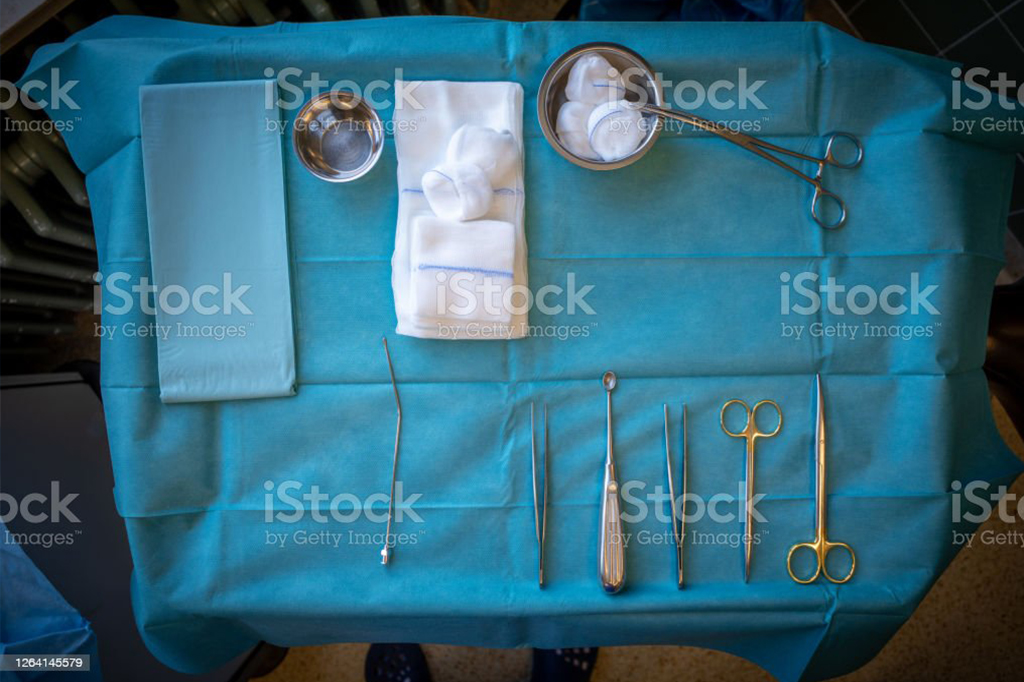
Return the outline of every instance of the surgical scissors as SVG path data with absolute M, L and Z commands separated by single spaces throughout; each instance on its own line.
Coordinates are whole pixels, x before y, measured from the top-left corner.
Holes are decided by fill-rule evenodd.
M 816 513 L 815 536 L 812 542 L 797 543 L 791 547 L 787 556 L 787 570 L 791 578 L 799 584 L 808 584 L 813 582 L 821 575 L 831 582 L 838 584 L 845 583 L 853 576 L 856 566 L 856 556 L 851 546 L 843 542 L 832 542 L 827 539 L 826 508 L 827 499 L 826 478 L 826 453 L 824 409 L 820 375 L 816 375 L 817 412 L 816 417 L 816 493 L 815 497 Z M 829 553 L 836 548 L 843 548 L 849 553 L 851 562 L 849 571 L 843 578 L 836 578 L 829 574 L 826 563 Z M 809 549 L 814 553 L 816 564 L 815 570 L 809 578 L 803 579 L 797 576 L 793 569 L 792 562 L 794 554 L 801 549 Z
M 845 223 L 847 215 L 846 203 L 836 194 L 824 188 L 822 181 L 822 174 L 826 166 L 833 166 L 842 169 L 853 169 L 860 165 L 864 155 L 863 147 L 856 136 L 843 132 L 833 132 L 828 135 L 824 157 L 816 157 L 791 150 L 731 129 L 694 114 L 644 104 L 637 107 L 644 112 L 689 124 L 699 129 L 719 136 L 765 159 L 802 179 L 814 187 L 810 208 L 812 218 L 824 229 L 837 229 Z M 815 164 L 817 168 L 813 177 L 786 162 L 779 154 Z M 854 152 L 845 160 L 840 159 L 834 148 L 838 140 L 845 140 L 851 144 Z M 839 217 L 830 223 L 824 215 L 823 201 L 834 202 L 839 211 Z
M 771 400 L 764 400 L 757 402 L 751 409 L 743 400 L 733 399 L 726 402 L 721 409 L 720 418 L 721 427 L 726 434 L 732 437 L 746 439 L 745 509 L 745 523 L 743 540 L 744 546 L 744 583 L 749 581 L 751 560 L 753 523 L 753 511 L 752 502 L 754 487 L 754 452 L 757 439 L 774 437 L 780 430 L 782 425 L 782 413 L 778 404 Z M 756 414 L 764 405 L 771 405 L 778 414 L 778 423 L 773 431 L 767 433 L 759 430 L 756 423 Z M 735 432 L 731 431 L 725 424 L 725 418 L 728 408 L 735 403 L 742 406 L 746 415 L 746 422 L 742 430 Z

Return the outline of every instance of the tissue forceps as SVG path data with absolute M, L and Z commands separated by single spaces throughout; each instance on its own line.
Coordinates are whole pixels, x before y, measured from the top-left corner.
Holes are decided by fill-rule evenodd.
M 842 169 L 854 169 L 863 161 L 864 151 L 859 139 L 850 133 L 833 132 L 828 135 L 824 157 L 816 157 L 791 150 L 743 133 L 716 124 L 711 120 L 692 114 L 644 104 L 638 107 L 641 111 L 683 122 L 705 131 L 719 136 L 765 159 L 802 179 L 815 187 L 810 206 L 811 217 L 824 229 L 837 229 L 845 223 L 847 215 L 846 203 L 837 195 L 823 187 L 822 174 L 826 166 L 833 166 Z M 812 177 L 788 163 L 781 156 L 787 156 L 814 164 L 818 168 Z M 853 145 L 854 154 L 844 160 L 838 157 L 834 148 L 837 140 L 845 140 Z M 833 222 L 828 222 L 822 214 L 824 210 L 823 202 L 833 202 L 841 215 Z
M 543 462 L 542 466 L 543 478 L 543 502 L 539 500 L 535 419 L 534 414 L 534 404 L 531 402 L 531 440 L 532 462 L 533 488 L 536 539 L 538 544 L 538 586 L 544 588 L 544 547 L 545 543 L 548 490 L 548 448 L 547 405 L 543 405 Z
M 667 475 L 671 509 L 671 516 L 672 530 L 675 549 L 677 573 L 677 589 L 683 589 L 684 583 L 683 558 L 683 543 L 685 536 L 685 505 L 687 490 L 687 453 L 686 420 L 687 414 L 686 405 L 684 402 L 682 418 L 682 486 L 680 506 L 680 510 L 677 514 L 672 461 L 670 452 L 669 427 L 669 412 L 668 405 L 664 403 L 664 425 Z
M 402 417 L 401 405 L 392 363 L 387 343 L 386 337 L 382 337 L 383 344 L 385 352 L 396 404 L 397 415 L 395 440 L 393 458 L 393 463 L 386 530 L 383 547 L 380 552 L 382 565 L 388 565 L 390 559 L 391 545 L 391 526 L 393 514 L 396 476 Z
M 856 556 L 850 545 L 842 542 L 832 542 L 827 539 L 826 506 L 827 502 L 826 475 L 826 454 L 824 409 L 820 375 L 816 375 L 817 406 L 815 439 L 816 453 L 815 461 L 816 477 L 816 490 L 815 499 L 816 513 L 815 534 L 814 541 L 798 543 L 791 547 L 787 556 L 787 570 L 791 578 L 799 584 L 808 584 L 814 582 L 821 574 L 830 582 L 838 584 L 845 583 L 853 576 L 856 566 Z M 837 578 L 829 574 L 826 563 L 827 555 L 836 548 L 843 548 L 849 553 L 851 561 L 849 572 L 843 577 Z M 814 553 L 816 564 L 813 574 L 809 578 L 803 579 L 795 574 L 792 564 L 794 554 L 801 549 L 807 549 Z
M 745 521 L 743 541 L 744 545 L 744 582 L 749 582 L 752 546 L 753 512 L 751 501 L 753 497 L 755 464 L 754 459 L 755 446 L 757 439 L 774 437 L 780 430 L 782 425 L 782 413 L 778 404 L 771 400 L 760 400 L 751 409 L 743 400 L 733 399 L 726 402 L 721 409 L 720 418 L 721 427 L 726 434 L 735 438 L 744 438 L 746 442 L 745 505 Z M 778 423 L 773 431 L 766 433 L 759 430 L 756 423 L 756 414 L 764 405 L 771 405 L 778 414 Z M 746 422 L 743 429 L 738 432 L 731 431 L 725 424 L 725 418 L 728 408 L 735 403 L 742 406 L 746 415 Z

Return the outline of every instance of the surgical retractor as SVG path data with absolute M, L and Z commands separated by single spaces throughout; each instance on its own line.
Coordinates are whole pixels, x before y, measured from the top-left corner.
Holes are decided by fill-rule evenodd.
M 682 416 L 682 489 L 678 504 L 680 505 L 677 512 L 677 504 L 670 446 L 669 413 L 668 405 L 664 403 L 664 425 L 666 464 L 671 510 L 671 519 L 673 539 L 675 547 L 677 589 L 683 589 L 684 583 L 683 558 L 683 544 L 685 537 L 685 502 L 687 491 L 687 409 L 684 402 Z
M 601 379 L 607 395 L 607 449 L 602 493 L 599 544 L 599 575 L 603 589 L 610 594 L 618 593 L 623 587 L 625 580 L 624 542 L 620 511 L 619 488 L 616 477 L 613 452 L 612 408 L 611 395 L 618 381 L 614 372 L 606 371 Z
M 398 390 L 391 358 L 389 351 L 386 337 L 382 337 L 391 382 L 395 397 L 397 416 L 391 482 L 388 503 L 388 512 L 386 530 L 384 538 L 384 544 L 381 550 L 381 564 L 385 566 L 389 564 L 391 549 L 391 526 L 393 514 L 395 486 L 401 429 L 402 413 Z
M 531 443 L 535 532 L 538 545 L 538 586 L 543 588 L 545 584 L 544 569 L 544 551 L 546 531 L 547 502 L 548 498 L 548 446 L 547 405 L 543 405 L 543 462 L 541 467 L 543 479 L 542 485 L 538 485 L 538 475 L 534 403 L 531 402 Z M 539 499 L 541 489 L 543 498 Z

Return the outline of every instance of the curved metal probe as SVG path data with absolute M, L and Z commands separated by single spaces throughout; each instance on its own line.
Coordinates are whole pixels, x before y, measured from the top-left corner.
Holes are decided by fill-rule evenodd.
M 539 500 L 536 440 L 535 435 L 535 422 L 534 405 L 531 401 L 531 438 L 533 489 L 535 520 L 535 532 L 538 545 L 538 585 L 544 588 L 544 554 L 548 491 L 548 450 L 547 407 L 545 403 L 543 410 L 543 461 L 542 465 L 543 479 L 543 500 Z
M 386 337 L 382 337 L 383 344 L 386 356 L 390 378 L 394 393 L 396 403 L 397 417 L 391 483 L 389 496 L 387 524 L 383 547 L 381 551 L 381 565 L 388 565 L 391 551 L 391 526 L 393 514 L 395 486 L 402 417 L 402 411 L 392 362 L 389 351 Z

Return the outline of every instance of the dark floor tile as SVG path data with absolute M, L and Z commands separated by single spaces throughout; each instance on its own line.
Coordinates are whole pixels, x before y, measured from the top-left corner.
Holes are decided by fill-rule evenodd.
M 1024 82 L 1024 56 L 1007 31 L 999 22 L 993 21 L 950 49 L 945 56 L 952 60 L 961 62 L 967 67 L 981 66 L 990 70 L 990 78 L 994 78 L 999 72 L 1005 72 L 1010 79 L 1014 79 L 1019 83 Z
M 942 50 L 966 33 L 993 17 L 993 12 L 980 0 L 904 0 L 908 10 L 917 17 L 924 29 Z
M 1005 12 L 1001 13 L 1000 18 L 1006 26 L 1009 31 L 1016 37 L 1018 43 L 1024 44 L 1024 2 L 1021 2 Z M 1024 59 L 1024 54 L 1023 52 L 1020 59 Z
M 1024 161 L 1021 160 L 1021 155 L 1018 155 L 1018 161 L 1016 165 L 1014 180 L 1013 191 L 1011 201 L 1011 212 L 1020 210 L 1024 210 Z M 1024 213 L 1020 216 L 1024 219 Z
M 836 4 L 845 12 L 849 12 L 853 8 L 862 2 L 862 0 L 835 0 Z
M 1021 244 L 1024 244 L 1024 214 L 1020 214 L 1009 217 L 1008 226 L 1011 232 Z
M 864 38 L 868 41 L 928 54 L 936 54 L 936 49 L 902 6 L 892 0 L 864 0 L 863 4 L 851 15 L 851 19 Z
M 851 22 L 847 19 L 843 10 L 841 9 L 830 0 L 808 0 L 805 4 L 805 19 L 809 21 L 819 21 L 852 35 L 856 35 L 855 30 Z
M 988 4 L 996 11 L 998 11 L 1012 4 L 1016 0 L 987 0 Z M 984 5 L 984 0 L 977 0 L 978 3 Z

